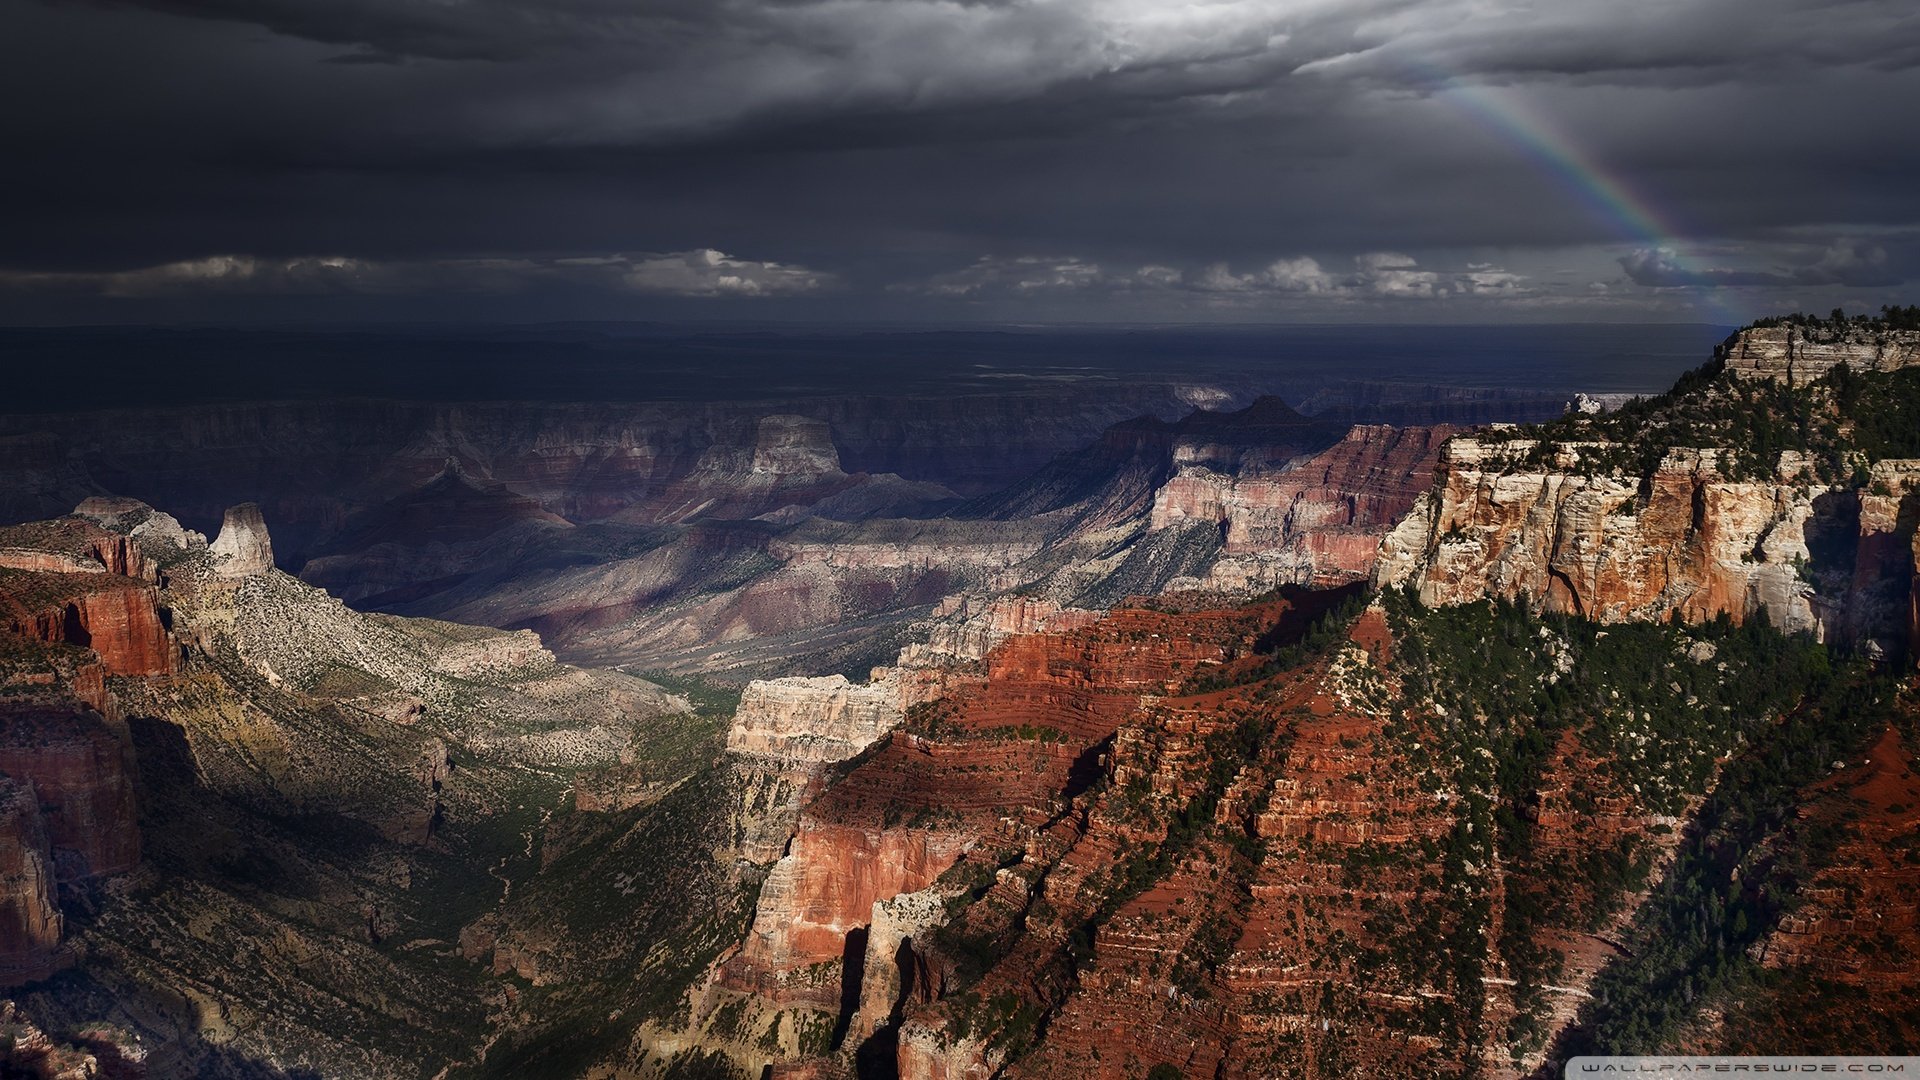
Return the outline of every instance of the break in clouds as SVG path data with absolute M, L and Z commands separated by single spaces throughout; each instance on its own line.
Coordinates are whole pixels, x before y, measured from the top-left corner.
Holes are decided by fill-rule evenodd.
M 1622 318 L 1703 315 L 1733 294 L 1756 307 L 1897 301 L 1920 260 L 1914 217 L 1920 16 L 1904 0 L 1572 3 L 1063 0 L 659 0 L 641 4 L 600 0 L 129 0 L 119 3 L 10 3 L 0 50 L 4 132 L 20 163 L 0 180 L 0 313 L 15 321 L 183 294 L 217 297 L 239 316 L 255 296 L 366 295 L 403 314 L 407 297 L 507 296 L 494 315 L 660 316 L 690 303 L 755 302 L 793 316 L 1297 317 L 1420 300 L 1479 317 L 1545 312 Z

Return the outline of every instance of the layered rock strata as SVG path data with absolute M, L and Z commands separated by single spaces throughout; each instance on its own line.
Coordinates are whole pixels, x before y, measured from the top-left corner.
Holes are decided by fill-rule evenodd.
M 798 765 L 830 764 L 856 755 L 898 724 L 903 714 L 896 686 L 889 681 L 853 685 L 841 674 L 817 678 L 796 677 L 752 682 L 744 692 L 727 737 L 727 750 Z
M 209 548 L 217 574 L 237 578 L 264 573 L 274 568 L 273 549 L 261 509 L 257 504 L 248 502 L 228 508 L 225 513 L 221 529 Z
M 1727 370 L 1738 377 L 1780 380 L 1796 387 L 1813 381 L 1842 364 L 1862 371 L 1889 371 L 1920 364 L 1920 331 L 1834 331 L 1815 327 L 1784 325 L 1744 329 L 1725 349 Z
M 155 586 L 122 576 L 102 573 L 41 573 L 0 570 L 0 616 L 7 631 L 34 641 L 72 645 L 94 650 L 108 674 L 138 676 L 165 675 L 177 670 L 178 650 L 172 639 Z
M 1431 483 L 1440 448 L 1455 430 L 1447 427 L 1397 429 L 1374 425 L 1355 426 L 1333 447 L 1274 472 L 1257 471 L 1242 476 L 1209 467 L 1200 446 L 1183 446 L 1176 452 L 1177 472 L 1155 495 L 1149 527 L 1159 530 L 1200 521 L 1219 529 L 1222 555 L 1203 579 L 1174 581 L 1173 587 L 1208 587 L 1242 594 L 1284 583 L 1331 586 L 1371 577 L 1382 534 L 1402 518 Z
M 33 786 L 45 819 L 45 831 L 60 880 L 72 881 L 131 870 L 140 860 L 140 837 L 135 805 L 131 748 L 122 727 L 77 702 L 29 699 L 0 702 L 0 772 Z
M 1762 616 L 1788 631 L 1803 630 L 1897 654 L 1907 629 L 1899 608 L 1911 570 L 1909 558 L 1914 515 L 1901 509 L 1914 484 L 1916 462 L 1876 462 L 1868 494 L 1861 496 L 1817 482 L 1797 455 L 1783 455 L 1773 480 L 1733 481 L 1721 475 L 1718 450 L 1671 449 L 1645 482 L 1586 464 L 1604 445 L 1560 444 L 1540 463 L 1533 441 L 1456 438 L 1445 448 L 1439 480 L 1383 541 L 1375 582 L 1384 586 L 1411 585 L 1427 605 L 1459 604 L 1490 596 L 1527 602 L 1538 610 L 1574 613 L 1604 622 L 1682 620 L 1700 623 L 1723 613 L 1738 622 Z M 1844 581 L 1824 581 L 1836 567 Z
M 52 853 L 34 786 L 0 774 L 0 987 L 12 986 L 46 977 L 54 968 L 63 926 L 63 918 L 57 905 L 56 880 Z

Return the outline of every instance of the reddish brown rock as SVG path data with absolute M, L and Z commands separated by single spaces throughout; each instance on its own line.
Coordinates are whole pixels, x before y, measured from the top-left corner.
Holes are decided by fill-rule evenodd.
M 1920 1017 L 1911 1006 L 1920 987 L 1920 912 L 1912 900 L 1920 884 L 1920 770 L 1912 742 L 1890 726 L 1871 747 L 1805 793 L 1784 843 L 1810 857 L 1815 868 L 1808 880 L 1793 882 L 1796 899 L 1768 935 L 1748 951 L 1771 971 L 1767 979 L 1704 1025 L 1702 1036 L 1709 1051 L 1738 1053 L 1757 1045 L 1828 1047 L 1854 1054 L 1905 1054 L 1920 1042 Z
M 32 786 L 0 774 L 0 988 L 45 978 L 54 969 L 63 923 L 56 899 L 53 859 L 36 794 Z
M 117 574 L 101 573 L 0 570 L 0 619 L 7 630 L 35 641 L 75 645 L 96 651 L 108 675 L 168 675 L 176 670 L 178 655 L 160 608 L 158 591 L 153 585 Z
M 1214 522 L 1223 534 L 1223 558 L 1199 586 L 1244 591 L 1285 582 L 1331 586 L 1371 577 L 1382 537 L 1430 486 L 1441 447 L 1456 429 L 1444 426 L 1403 428 L 1360 424 L 1334 446 L 1276 472 L 1254 471 L 1239 475 L 1219 472 L 1191 458 L 1200 452 L 1183 446 L 1175 455 L 1180 469 L 1155 496 L 1150 526 L 1157 529 L 1194 521 Z
M 1601 902 L 1550 868 L 1627 842 L 1658 855 L 1680 832 L 1614 777 L 1602 752 L 1571 735 L 1558 740 L 1525 812 L 1535 823 L 1532 862 L 1448 861 L 1468 825 L 1457 775 L 1421 749 L 1452 721 L 1395 709 L 1394 640 L 1381 611 L 1363 613 L 1346 643 L 1292 670 L 1274 670 L 1258 642 L 1284 641 L 1342 594 L 1298 593 L 1236 610 L 1121 611 L 1084 627 L 1010 637 L 991 652 L 979 674 L 954 678 L 806 807 L 789 849 L 763 890 L 751 935 L 719 972 L 723 994 L 750 994 L 760 1017 L 781 1009 L 836 1020 L 846 1039 L 827 1056 L 798 1063 L 826 1075 L 847 1075 L 857 1054 L 891 1053 L 902 1078 L 981 1080 L 994 1076 L 1139 1078 L 1157 1065 L 1202 1078 L 1519 1075 L 1538 1063 L 1544 1044 L 1519 1047 L 1506 1034 L 1525 1009 L 1549 1033 L 1571 1019 L 1614 947 L 1617 920 L 1590 934 L 1585 913 Z M 1535 918 L 1525 941 L 1507 942 L 1503 905 L 1546 889 L 1569 898 L 1578 923 Z M 1506 959 L 1536 946 L 1559 957 L 1550 985 L 1518 991 Z M 1465 948 L 1474 956 L 1470 978 L 1448 956 Z
M 1190 672 L 1222 661 L 1224 649 L 1165 613 L 1125 610 L 1086 626 L 1009 637 L 987 657 L 985 675 L 955 682 L 951 699 L 916 705 L 907 729 L 895 732 L 806 809 L 790 844 L 762 888 L 753 926 L 740 951 L 723 965 L 719 981 L 732 990 L 753 992 L 780 1007 L 801 1007 L 830 1015 L 857 1003 L 848 1028 L 863 1036 L 884 1023 L 903 980 L 883 973 L 873 994 L 844 982 L 850 965 L 880 972 L 898 963 L 901 946 L 932 919 L 924 904 L 900 906 L 908 894 L 925 894 L 964 852 L 985 843 L 1001 843 L 1057 814 L 1064 795 L 1089 782 L 1095 749 L 1147 697 L 1175 690 Z M 1213 628 L 1244 621 L 1237 612 L 1189 615 L 1195 625 Z
M 1802 970 L 1825 979 L 1889 995 L 1907 995 L 1920 987 L 1920 909 L 1911 900 L 1920 890 L 1920 861 L 1902 857 L 1920 834 L 1920 764 L 1897 730 L 1884 731 L 1869 751 L 1815 790 L 1800 812 L 1801 820 L 1839 830 L 1842 838 L 1814 879 L 1797 890 L 1801 904 L 1785 917 L 1762 948 L 1763 961 L 1771 968 Z
M 138 863 L 140 846 L 133 785 L 130 747 L 122 732 L 96 712 L 78 702 L 54 700 L 0 701 L 0 770 L 20 782 L 30 783 L 38 796 L 59 879 L 64 881 L 128 871 Z

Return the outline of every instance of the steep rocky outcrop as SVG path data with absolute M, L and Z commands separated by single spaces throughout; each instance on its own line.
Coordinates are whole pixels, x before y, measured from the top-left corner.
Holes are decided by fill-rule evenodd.
M 1763 617 L 1788 630 L 1805 630 L 1885 656 L 1901 655 L 1910 622 L 1914 513 L 1910 503 L 1920 465 L 1903 459 L 1876 462 L 1862 491 L 1817 481 L 1806 461 L 1787 453 L 1770 479 L 1731 481 L 1722 472 L 1723 453 L 1713 449 L 1671 449 L 1644 481 L 1590 463 L 1608 450 L 1607 445 L 1560 443 L 1548 449 L 1531 440 L 1488 441 L 1461 437 L 1446 444 L 1438 482 L 1382 542 L 1377 584 L 1412 586 L 1428 604 L 1455 604 L 1495 596 L 1608 622 L 1680 619 L 1696 623 L 1724 614 L 1737 622 Z
M 0 989 L 46 977 L 53 969 L 62 934 L 63 917 L 57 905 L 56 873 L 37 794 L 31 784 L 0 774 Z
M 1721 477 L 1713 450 L 1672 450 L 1653 473 L 1643 502 L 1641 484 L 1628 477 L 1582 469 L 1582 458 L 1596 447 L 1561 445 L 1544 465 L 1523 465 L 1537 445 L 1529 440 L 1491 442 L 1459 437 L 1445 448 L 1439 483 L 1385 539 L 1376 580 L 1383 585 L 1411 584 L 1427 604 L 1455 604 L 1490 596 L 1529 600 L 1542 610 L 1570 612 L 1603 621 L 1658 621 L 1672 614 L 1697 622 L 1725 612 L 1738 622 L 1765 610 L 1776 623 L 1796 630 L 1820 627 L 1811 585 L 1801 580 L 1798 568 L 1809 560 L 1808 532 L 1826 488 L 1799 478 L 1794 463 L 1784 461 L 1776 482 L 1733 482 Z
M 1522 1076 L 1552 1065 L 1556 1033 L 1583 1031 L 1611 993 L 1635 1011 L 1651 996 L 1680 1010 L 1678 982 L 1595 985 L 1626 958 L 1664 954 L 1642 906 L 1690 914 L 1701 902 L 1656 881 L 1678 859 L 1726 761 L 1750 752 L 1805 764 L 1793 742 L 1832 729 L 1819 715 L 1790 716 L 1802 646 L 1762 630 L 1536 618 L 1511 608 L 1424 608 L 1401 597 L 1382 598 L 1330 638 L 1317 619 L 1340 595 L 1293 591 L 1248 607 L 1215 609 L 1199 597 L 1163 597 L 1172 611 L 1121 610 L 1082 625 L 1010 635 L 973 662 L 960 633 L 946 684 L 909 707 L 900 727 L 823 779 L 761 891 L 752 927 L 692 995 L 680 1028 L 643 1029 L 638 1046 L 707 1048 L 777 1076 L 1136 1077 L 1161 1067 L 1205 1077 Z M 1906 888 L 1912 758 L 1891 734 L 1827 802 L 1865 810 L 1859 844 L 1841 847 L 1767 944 L 1785 971 L 1841 967 L 1898 993 L 1911 968 L 1886 942 L 1912 936 L 1905 914 L 1866 924 L 1864 914 Z M 1714 837 L 1689 866 L 1737 864 L 1729 890 L 1776 857 Z M 1770 904 L 1797 882 L 1755 882 Z M 1825 809 L 1807 811 L 1809 833 L 1826 829 Z
M 267 572 L 275 568 L 271 541 L 259 504 L 249 502 L 230 507 L 225 512 L 220 532 L 210 546 L 216 572 L 226 577 L 240 578 Z
M 1836 329 L 1806 325 L 1790 324 L 1749 328 L 1741 331 L 1725 348 L 1726 369 L 1736 377 L 1786 381 L 1790 385 L 1802 385 L 1814 381 L 1836 366 L 1844 365 L 1862 371 L 1885 372 L 1920 364 L 1920 331 L 1876 329 Z
M 805 820 L 790 842 L 788 853 L 775 863 L 760 890 L 755 918 L 738 953 L 722 969 L 721 984 L 731 989 L 752 992 L 782 1008 L 811 1009 L 838 1019 L 843 997 L 859 998 L 862 988 L 846 984 L 849 970 L 864 970 L 875 906 L 929 888 L 973 840 L 935 830 L 873 830 Z
M 33 787 L 45 819 L 45 831 L 59 880 L 69 881 L 130 871 L 139 861 L 141 845 L 136 811 L 131 747 L 125 730 L 80 703 L 57 700 L 18 699 L 0 703 L 0 772 Z
M 93 650 L 108 674 L 144 676 L 168 674 L 176 670 L 178 656 L 156 586 L 117 574 L 63 570 L 33 571 L 0 570 L 0 627 L 30 640 L 73 645 Z
M 794 764 L 829 764 L 853 757 L 899 723 L 903 711 L 895 685 L 887 682 L 852 684 L 841 674 L 816 678 L 796 677 L 752 682 L 745 690 L 727 738 L 727 750 Z

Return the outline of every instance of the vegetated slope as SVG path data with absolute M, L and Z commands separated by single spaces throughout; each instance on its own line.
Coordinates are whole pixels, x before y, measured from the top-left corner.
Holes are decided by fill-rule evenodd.
M 1612 626 L 1487 602 L 1435 611 L 1393 592 L 1362 611 L 1332 594 L 1293 593 L 1241 608 L 1163 612 L 1125 609 L 1080 630 L 1011 638 L 990 656 L 981 682 L 921 707 L 808 806 L 760 898 L 754 927 L 673 1029 L 648 1031 L 655 1045 L 723 1051 L 748 1073 L 769 1062 L 796 1075 L 1137 1076 L 1159 1066 L 1190 1076 L 1520 1075 L 1546 1062 L 1549 1045 L 1657 1049 L 1713 1009 L 1764 1001 L 1762 968 L 1742 951 L 1782 926 L 1780 914 L 1831 862 L 1790 828 L 1803 784 L 1908 715 L 1865 669 L 1833 670 L 1824 647 L 1754 624 Z M 1711 911 L 1746 911 L 1732 940 L 1668 925 L 1675 912 L 1692 919 L 1700 864 L 1773 867 L 1757 899 L 1717 895 Z M 1732 802 L 1751 797 L 1768 811 L 1735 828 Z M 1905 949 L 1912 927 L 1897 921 L 1887 931 Z
M 134 539 L 141 580 L 95 568 L 3 572 L 7 609 L 36 610 L 47 596 L 84 612 L 88 595 L 144 596 L 156 641 L 134 654 L 95 623 L 55 624 L 58 635 L 0 634 L 0 762 L 10 785 L 32 785 L 42 805 L 0 816 L 58 878 L 55 891 L 13 873 L 0 883 L 0 943 L 18 1020 L 41 1034 L 0 1053 L 4 1066 L 33 1076 L 86 1059 L 100 1076 L 421 1078 L 482 1057 L 514 1013 L 524 982 L 476 961 L 470 926 L 507 900 L 549 857 L 545 824 L 590 776 L 638 759 L 658 784 L 627 804 L 619 825 L 641 830 L 679 814 L 659 794 L 713 767 L 726 709 L 695 707 L 638 678 L 559 665 L 532 634 L 358 613 L 295 578 L 210 555 L 206 540 L 147 508 L 123 502 L 5 536 L 15 557 L 69 558 L 74 539 Z M 671 956 L 701 918 L 724 911 L 738 883 L 720 880 L 704 906 L 689 907 L 687 882 L 650 873 L 630 892 L 671 914 L 636 951 Z M 22 917 L 58 937 L 14 933 Z
M 679 1041 L 802 1075 L 1214 1075 L 1523 1074 L 1579 1049 L 1648 1050 L 1722 1040 L 1820 986 L 1906 985 L 1911 920 L 1878 920 L 1864 941 L 1856 897 L 1897 893 L 1905 865 L 1835 841 L 1828 774 L 1874 743 L 1886 770 L 1865 836 L 1899 837 L 1907 827 L 1897 790 L 1913 709 L 1869 661 L 1898 666 L 1912 633 L 1913 512 L 1900 429 L 1912 408 L 1905 329 L 1851 320 L 1779 333 L 1758 326 L 1729 339 L 1715 363 L 1650 403 L 1449 444 L 1434 488 L 1386 542 L 1380 579 L 1407 583 L 1353 625 L 1350 645 L 1281 663 L 1249 660 L 1280 639 L 1206 617 L 1143 629 L 1130 611 L 1075 629 L 1009 638 L 985 659 L 982 687 L 923 702 L 804 810 L 740 949 L 693 998 Z M 1104 468 L 1166 486 L 1138 451 L 1144 428 L 1041 474 L 1006 513 L 1030 521 L 1073 507 L 1115 520 L 1077 476 Z M 1884 1046 L 1910 1033 L 1910 1011 L 1891 1005 L 1867 1025 Z M 1862 403 L 1895 421 L 1879 435 L 1853 422 Z M 1817 636 L 1860 658 L 1837 670 Z

